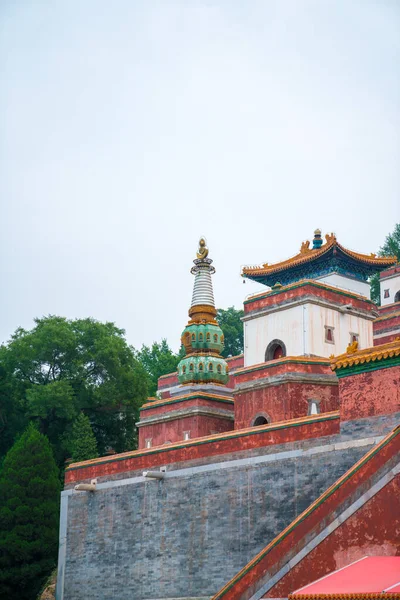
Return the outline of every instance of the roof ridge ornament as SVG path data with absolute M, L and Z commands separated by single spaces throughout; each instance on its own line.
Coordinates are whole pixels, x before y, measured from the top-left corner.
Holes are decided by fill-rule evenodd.
M 305 254 L 311 251 L 310 246 L 310 242 L 311 241 L 307 240 L 303 242 L 302 242 L 301 246 L 300 251 L 301 254 Z
M 329 244 L 336 242 L 336 236 L 333 232 L 329 234 L 327 234 L 325 235 L 326 243 Z

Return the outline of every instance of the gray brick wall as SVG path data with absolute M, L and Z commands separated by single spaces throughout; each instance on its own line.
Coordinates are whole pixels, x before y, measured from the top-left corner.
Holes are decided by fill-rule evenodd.
M 94 494 L 68 491 L 67 525 L 64 585 L 59 587 L 57 600 L 138 600 L 210 597 L 249 561 L 260 550 L 371 447 L 373 434 L 383 435 L 393 424 L 391 419 L 350 423 L 341 436 L 309 441 L 305 444 L 286 444 L 258 456 L 242 453 L 225 458 L 222 462 L 169 472 L 164 481 L 146 480 L 137 476 L 128 485 L 121 480 L 103 484 Z M 353 441 L 369 437 L 361 446 Z M 343 442 L 336 448 L 332 442 Z

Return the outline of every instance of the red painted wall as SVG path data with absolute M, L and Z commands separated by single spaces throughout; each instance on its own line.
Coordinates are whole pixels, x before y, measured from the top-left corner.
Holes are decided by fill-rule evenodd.
M 190 431 L 190 438 L 196 438 L 233 430 L 233 420 L 229 420 L 216 417 L 201 415 L 196 415 L 174 420 L 140 427 L 139 432 L 139 448 L 146 448 L 146 439 L 152 438 L 152 447 L 165 444 L 169 442 L 172 443 L 184 440 L 184 431 Z
M 400 310 L 400 303 L 393 303 L 377 307 L 377 310 L 379 314 L 379 316 L 384 316 L 394 312 L 396 312 Z
M 232 430 L 234 429 L 233 421 L 216 415 L 195 415 L 197 409 L 206 409 L 222 410 L 230 413 L 233 417 L 233 400 L 227 397 L 227 401 L 219 401 L 211 396 L 202 398 L 192 395 L 192 397 L 171 398 L 144 405 L 139 413 L 142 424 L 144 419 L 152 417 L 162 417 L 172 412 L 176 413 L 172 420 L 139 426 L 139 449 L 146 448 L 146 439 L 151 439 L 152 447 L 184 440 L 184 431 L 189 431 L 191 438 L 199 437 Z M 193 415 L 179 416 L 180 411 L 193 411 Z
M 339 379 L 339 390 L 341 419 L 344 421 L 362 418 L 370 416 L 388 414 L 396 412 L 400 410 L 400 365 L 373 371 L 347 376 Z
M 377 346 L 391 342 L 392 342 L 399 338 L 399 333 L 395 333 L 391 334 L 389 332 L 386 336 L 378 338 L 373 340 L 373 346 Z
M 94 478 L 142 470 L 173 463 L 201 459 L 205 459 L 224 454 L 311 438 L 316 438 L 339 433 L 339 412 L 328 415 L 320 415 L 283 423 L 270 425 L 237 432 L 230 432 L 196 440 L 189 441 L 147 450 L 140 450 L 71 465 L 65 472 L 65 481 L 67 485 Z
M 298 360 L 288 357 L 279 360 L 239 370 L 234 375 L 236 385 L 264 380 L 266 387 L 259 387 L 253 390 L 234 391 L 235 407 L 235 429 L 240 429 L 251 426 L 255 417 L 259 414 L 266 414 L 272 422 L 302 417 L 308 414 L 308 399 L 320 400 L 320 412 L 330 412 L 339 408 L 337 377 L 332 374 L 329 361 L 304 359 Z M 284 377 L 293 373 L 308 375 L 328 375 L 333 384 L 284 381 Z M 270 379 L 277 376 L 283 379 L 281 384 L 267 386 Z
M 266 413 L 272 422 L 283 421 L 306 416 L 308 411 L 308 399 L 320 400 L 320 412 L 323 413 L 338 410 L 339 405 L 338 394 L 338 387 L 331 385 L 313 385 L 299 382 L 297 383 L 288 383 L 235 394 L 235 429 L 242 429 L 251 426 L 256 415 Z
M 397 273 L 400 273 L 400 265 L 394 265 L 394 266 L 380 273 L 380 278 L 381 280 L 394 275 Z
M 397 310 L 391 315 L 386 315 L 384 319 L 379 319 L 373 322 L 373 335 L 375 336 L 381 333 L 386 333 L 385 337 L 374 338 L 374 346 L 379 345 L 393 341 L 400 336 L 399 332 L 400 328 L 400 304 L 395 305 L 391 305 L 397 307 Z M 392 329 L 393 333 L 390 333 Z
M 400 476 L 397 476 L 353 515 L 343 523 L 302 560 L 267 593 L 265 597 L 272 598 L 284 597 L 303 586 L 312 582 L 365 556 L 400 556 L 400 548 L 398 532 L 400 509 Z
M 179 411 L 177 410 L 197 407 L 202 407 L 215 408 L 233 411 L 233 400 L 231 397 L 229 402 L 218 402 L 218 400 L 213 400 L 212 397 L 208 398 L 196 397 L 194 396 L 179 402 L 174 402 L 174 398 L 166 399 L 166 402 L 158 401 L 154 403 L 145 404 L 140 410 L 141 419 L 166 414 L 172 411 Z
M 306 358 L 301 358 L 285 357 L 278 360 L 240 369 L 234 373 L 235 385 L 245 382 L 262 378 L 277 375 L 296 372 L 332 375 L 329 360 L 319 359 L 314 360 Z
M 158 390 L 160 393 L 162 398 L 166 398 L 170 397 L 169 388 L 179 385 L 178 376 L 177 372 L 162 376 L 158 380 Z
M 350 292 L 348 293 L 339 293 L 337 289 L 331 287 L 323 284 L 314 284 L 311 282 L 303 282 L 305 283 L 296 284 L 292 286 L 286 286 L 280 293 L 272 292 L 262 297 L 262 295 L 244 302 L 244 310 L 245 314 L 260 310 L 265 307 L 270 307 L 281 304 L 289 300 L 301 298 L 305 296 L 316 296 L 320 299 L 325 299 L 329 301 L 341 304 L 347 304 L 351 303 L 353 306 L 369 312 L 376 310 L 376 306 L 370 301 Z

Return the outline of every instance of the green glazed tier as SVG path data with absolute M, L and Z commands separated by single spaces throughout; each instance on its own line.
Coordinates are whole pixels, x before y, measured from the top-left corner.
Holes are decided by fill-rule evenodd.
M 210 350 L 219 354 L 224 350 L 224 339 L 222 330 L 219 326 L 209 323 L 196 323 L 187 326 L 184 330 L 182 336 L 182 341 L 187 354 L 198 351 L 205 350 Z
M 226 361 L 221 357 L 217 357 L 200 353 L 194 356 L 188 356 L 182 359 L 178 365 L 178 379 L 181 384 L 188 383 L 215 383 L 226 384 L 229 378 Z

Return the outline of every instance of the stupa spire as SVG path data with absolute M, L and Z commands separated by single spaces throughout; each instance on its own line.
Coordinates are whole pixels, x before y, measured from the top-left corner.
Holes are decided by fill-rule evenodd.
M 215 308 L 212 282 L 211 275 L 215 273 L 215 268 L 211 266 L 213 261 L 208 256 L 209 252 L 204 238 L 201 238 L 199 242 L 199 248 L 197 254 L 197 258 L 193 261 L 194 265 L 191 270 L 191 273 L 195 275 L 191 307 L 202 305 L 206 305 Z
M 208 250 L 205 239 L 201 238 L 199 242 L 199 246 L 191 273 L 195 275 L 191 305 L 189 311 L 190 320 L 182 334 L 181 340 L 186 352 L 186 356 L 180 362 L 178 366 L 178 375 L 180 383 L 215 383 L 224 385 L 228 378 L 228 368 L 226 362 L 221 355 L 224 345 L 224 338 L 223 333 L 215 319 L 216 313 L 211 276 L 216 271 L 212 265 L 212 261 L 208 256 Z

